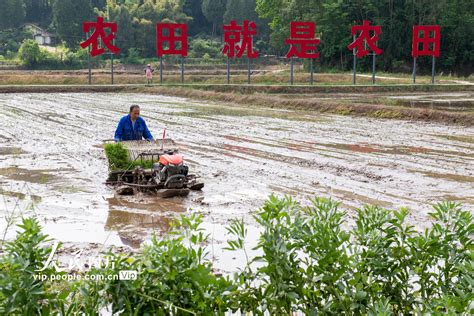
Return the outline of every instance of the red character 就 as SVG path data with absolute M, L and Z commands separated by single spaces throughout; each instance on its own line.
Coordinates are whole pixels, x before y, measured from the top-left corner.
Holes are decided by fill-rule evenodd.
M 232 20 L 229 25 L 223 25 L 224 35 L 224 46 L 221 52 L 229 58 L 233 58 L 235 56 L 240 58 L 246 50 L 247 54 L 247 58 L 254 58 L 258 57 L 258 52 L 253 50 L 253 36 L 257 35 L 256 25 L 254 21 L 245 20 L 242 25 L 238 25 L 236 21 Z

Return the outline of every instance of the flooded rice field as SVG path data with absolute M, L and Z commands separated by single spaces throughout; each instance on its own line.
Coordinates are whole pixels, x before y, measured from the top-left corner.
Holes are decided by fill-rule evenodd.
M 95 93 L 91 94 L 0 94 L 0 233 L 7 227 L 5 216 L 12 213 L 36 213 L 41 220 L 46 232 L 56 239 L 67 242 L 124 245 L 136 247 L 153 232 L 162 233 L 168 229 L 170 217 L 192 211 L 203 211 L 205 224 L 216 246 L 226 241 L 224 226 L 230 218 L 243 217 L 248 224 L 250 236 L 257 229 L 251 215 L 270 194 L 291 195 L 301 201 L 316 196 L 332 197 L 342 202 L 342 207 L 351 210 L 366 203 L 377 204 L 387 208 L 409 207 L 409 220 L 420 229 L 429 225 L 427 213 L 433 203 L 447 199 L 461 202 L 470 210 L 474 205 L 474 128 L 430 123 L 330 115 L 309 112 L 229 106 L 156 95 Z M 112 139 L 119 118 L 126 113 L 131 104 L 139 104 L 150 129 L 156 138 L 160 138 L 163 128 L 167 128 L 167 135 L 176 141 L 192 172 L 201 176 L 206 185 L 201 192 L 192 192 L 187 198 L 158 199 L 145 196 L 117 198 L 104 183 L 108 174 L 106 158 L 101 146 L 104 140 Z M 7 235 L 14 233 L 14 229 L 9 229 Z

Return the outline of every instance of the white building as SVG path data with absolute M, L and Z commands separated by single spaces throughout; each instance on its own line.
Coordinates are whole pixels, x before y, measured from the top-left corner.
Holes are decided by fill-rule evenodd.
M 55 37 L 57 37 L 53 34 L 48 32 L 42 28 L 35 24 L 31 23 L 28 23 L 23 25 L 24 28 L 26 28 L 31 31 L 33 35 L 33 39 L 40 45 L 47 45 L 51 46 L 55 44 Z

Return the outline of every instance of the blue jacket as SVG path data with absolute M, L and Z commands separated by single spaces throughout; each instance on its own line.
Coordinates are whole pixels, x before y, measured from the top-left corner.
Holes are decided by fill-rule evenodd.
M 153 140 L 153 137 L 148 128 L 143 118 L 139 117 L 137 119 L 135 122 L 135 126 L 134 128 L 129 114 L 122 117 L 119 122 L 116 130 L 114 138 L 117 142 L 121 141 L 138 140 L 142 140 L 142 138 L 149 140 Z

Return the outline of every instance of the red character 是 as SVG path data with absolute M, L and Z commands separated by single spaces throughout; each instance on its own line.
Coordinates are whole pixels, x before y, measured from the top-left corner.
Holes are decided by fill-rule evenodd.
M 245 51 L 247 51 L 247 58 L 254 58 L 258 57 L 258 52 L 253 50 L 252 44 L 253 40 L 253 36 L 257 35 L 256 25 L 254 21 L 250 21 L 246 20 L 243 22 L 243 26 L 237 24 L 236 20 L 232 20 L 229 25 L 223 25 L 224 35 L 224 46 L 221 52 L 229 58 L 233 58 L 235 56 L 239 58 L 242 56 Z
M 103 17 L 98 16 L 96 22 L 83 22 L 83 32 L 88 33 L 92 27 L 94 31 L 90 37 L 85 41 L 79 44 L 83 49 L 91 45 L 92 45 L 91 54 L 93 56 L 102 55 L 105 51 L 104 47 L 99 47 L 99 38 L 102 39 L 102 43 L 108 48 L 110 52 L 116 54 L 120 52 L 120 49 L 113 45 L 112 41 L 115 37 L 115 33 L 117 32 L 117 24 L 112 22 L 108 22 L 104 23 Z M 105 33 L 105 29 L 110 29 L 108 34 Z
M 416 58 L 416 57 L 421 56 L 430 56 L 439 57 L 440 53 L 440 47 L 441 27 L 438 25 L 414 25 L 413 28 L 412 51 L 412 56 Z M 420 51 L 419 47 L 420 43 L 422 45 L 422 49 Z M 432 47 L 430 50 L 430 45 L 432 42 Z M 422 32 L 423 36 L 419 33 Z M 432 31 L 432 37 L 430 34 Z
M 380 55 L 383 51 L 376 46 L 379 36 L 381 33 L 381 26 L 371 26 L 369 21 L 364 20 L 362 25 L 352 26 L 352 34 L 356 36 L 358 35 L 352 43 L 348 45 L 348 49 L 351 50 L 356 49 L 356 55 L 359 59 L 369 54 L 369 49 L 365 49 L 365 44 L 373 51 L 375 55 Z
M 316 51 L 316 46 L 319 45 L 320 41 L 319 39 L 315 38 L 315 32 L 316 26 L 314 22 L 290 22 L 290 38 L 285 39 L 285 43 L 291 45 L 289 50 L 285 57 L 289 58 L 295 56 L 299 58 L 318 58 L 320 55 L 320 53 Z
M 156 23 L 157 39 L 157 54 L 160 58 L 164 55 L 180 55 L 186 58 L 188 45 L 187 40 L 187 24 L 169 23 Z M 168 30 L 168 34 L 166 36 L 164 30 Z M 168 48 L 165 47 L 165 43 L 168 43 Z

